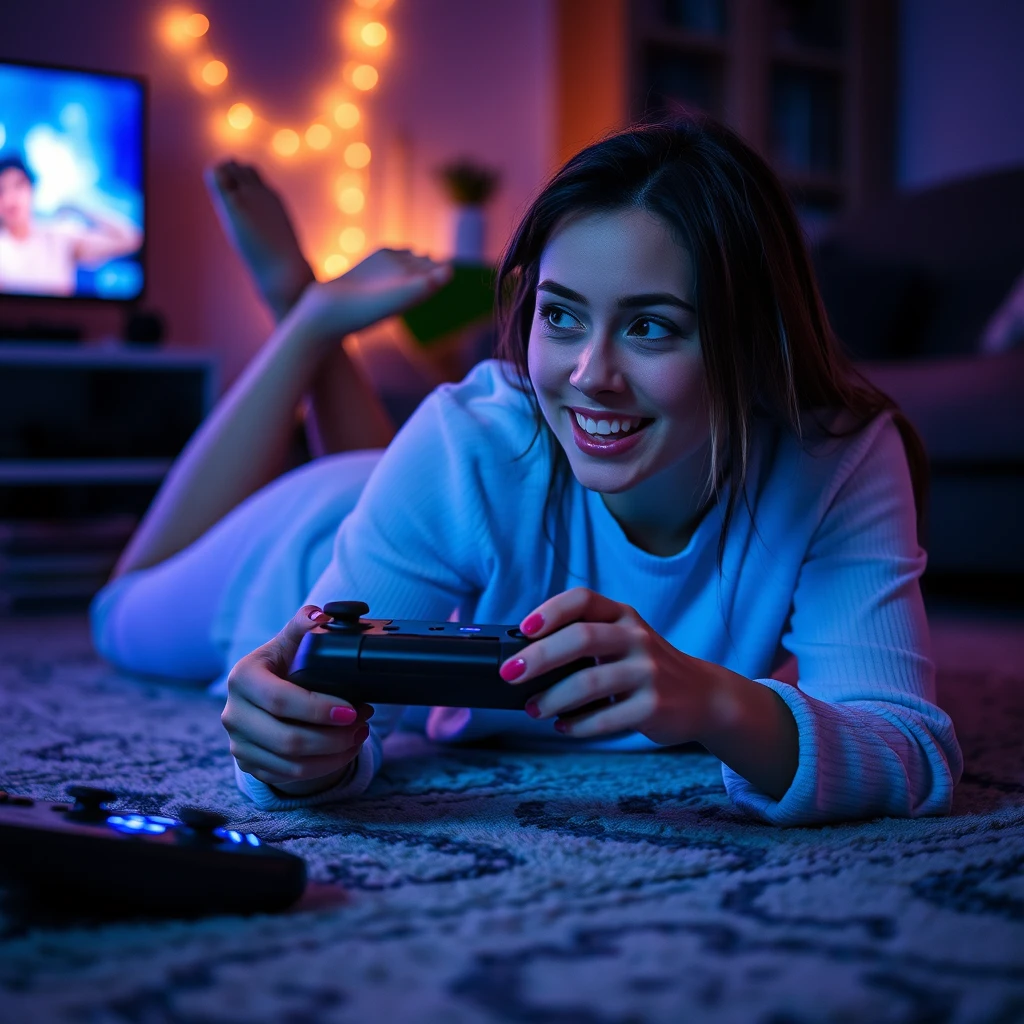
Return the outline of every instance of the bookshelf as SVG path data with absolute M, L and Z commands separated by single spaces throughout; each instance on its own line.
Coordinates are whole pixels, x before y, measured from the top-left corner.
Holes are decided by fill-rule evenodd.
M 559 158 L 564 159 L 601 133 L 635 120 L 685 109 L 705 111 L 730 125 L 771 163 L 789 190 L 807 224 L 813 225 L 846 210 L 875 202 L 893 190 L 898 0 L 557 0 L 556 37 L 558 96 L 556 118 Z
M 120 344 L 0 343 L 0 614 L 85 602 L 99 589 L 177 455 L 214 402 L 218 383 L 215 358 L 205 353 L 137 348 Z

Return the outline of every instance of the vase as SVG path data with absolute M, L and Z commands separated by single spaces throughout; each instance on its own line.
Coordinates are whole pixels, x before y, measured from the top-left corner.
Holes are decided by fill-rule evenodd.
M 484 263 L 485 233 L 485 219 L 483 207 L 478 205 L 460 205 L 455 207 L 453 221 L 453 244 L 452 259 L 459 262 Z

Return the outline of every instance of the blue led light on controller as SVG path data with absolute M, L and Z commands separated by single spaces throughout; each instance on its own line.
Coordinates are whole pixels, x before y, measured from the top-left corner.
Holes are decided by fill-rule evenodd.
M 459 632 L 480 632 L 482 628 L 474 626 L 467 626 L 465 627 L 460 627 Z
M 158 816 L 149 816 L 135 813 L 124 815 L 110 815 L 107 819 L 108 826 L 121 833 L 131 835 L 149 834 L 156 835 L 166 832 L 168 828 L 178 824 L 175 819 Z
M 107 817 L 106 822 L 112 829 L 126 835 L 157 835 L 165 833 L 167 830 L 182 825 L 177 819 L 162 816 L 133 813 L 123 815 L 115 814 Z M 262 844 L 254 834 L 243 834 L 234 829 L 216 828 L 213 833 L 220 838 L 235 845 L 247 844 L 252 847 L 258 847 Z

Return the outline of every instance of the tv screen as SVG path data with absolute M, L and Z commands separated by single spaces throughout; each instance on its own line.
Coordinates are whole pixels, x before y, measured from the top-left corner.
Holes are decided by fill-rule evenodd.
M 0 294 L 70 298 L 95 298 L 121 301 L 139 298 L 144 286 L 144 86 L 141 80 L 123 76 L 0 61 Z

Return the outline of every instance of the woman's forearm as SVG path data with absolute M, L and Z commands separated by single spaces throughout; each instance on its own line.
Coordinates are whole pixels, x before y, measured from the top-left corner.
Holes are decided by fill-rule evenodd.
M 710 678 L 711 705 L 707 725 L 698 740 L 715 756 L 758 789 L 779 801 L 790 787 L 797 770 L 799 751 L 798 729 L 792 714 L 785 702 L 770 688 L 720 666 L 704 662 Z
M 157 495 L 116 566 L 114 576 L 159 563 L 189 545 L 250 494 L 274 478 L 282 468 L 293 431 L 296 408 L 325 352 L 322 340 L 306 328 L 300 306 L 282 322 L 189 441 L 173 465 Z

